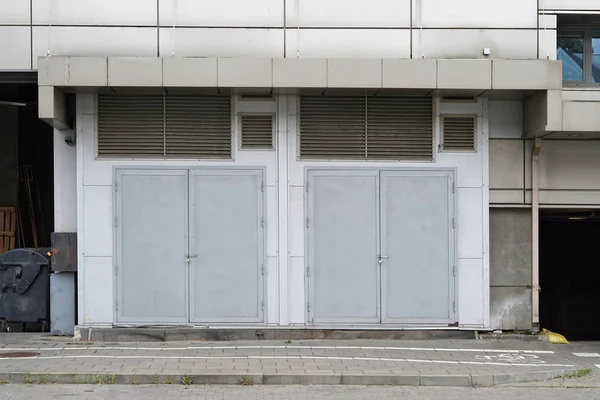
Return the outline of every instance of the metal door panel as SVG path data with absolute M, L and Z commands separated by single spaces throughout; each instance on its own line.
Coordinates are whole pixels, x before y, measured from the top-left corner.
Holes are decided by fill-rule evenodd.
M 116 173 L 115 230 L 116 262 L 117 322 L 142 323 L 184 323 L 188 321 L 187 279 L 188 274 L 184 256 L 187 252 L 188 212 L 188 200 L 187 193 L 188 175 L 186 170 L 139 170 L 117 169 Z
M 192 170 L 190 184 L 191 217 L 190 230 L 190 272 L 191 296 L 190 313 L 192 322 L 219 323 L 255 323 L 264 321 L 263 301 L 264 297 L 264 209 L 262 184 L 263 178 L 263 170 L 240 170 Z
M 307 266 L 309 295 L 308 318 L 311 323 L 371 323 L 380 321 L 379 308 L 379 280 L 377 259 L 378 239 L 378 171 L 309 170 L 307 178 L 308 185 L 307 208 Z
M 382 323 L 446 323 L 455 321 L 453 307 L 455 282 L 453 277 L 454 255 L 454 197 L 452 191 L 453 171 L 436 170 L 432 171 L 399 171 L 381 171 L 381 241 L 382 309 Z

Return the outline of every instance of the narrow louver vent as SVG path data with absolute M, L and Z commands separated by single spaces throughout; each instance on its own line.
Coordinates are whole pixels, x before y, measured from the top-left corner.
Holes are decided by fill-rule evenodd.
M 249 115 L 240 115 L 241 135 L 241 148 L 246 149 L 269 150 L 273 149 L 273 116 L 269 114 L 265 115 Z
M 442 150 L 447 151 L 475 151 L 476 116 L 453 116 L 447 115 L 442 117 Z
M 229 96 L 130 95 L 98 95 L 98 157 L 127 158 L 192 158 L 196 159 L 213 158 L 231 159 L 231 102 Z
M 432 160 L 433 134 L 432 99 L 423 97 L 398 97 L 330 96 L 300 96 L 300 157 L 307 159 L 404 159 Z

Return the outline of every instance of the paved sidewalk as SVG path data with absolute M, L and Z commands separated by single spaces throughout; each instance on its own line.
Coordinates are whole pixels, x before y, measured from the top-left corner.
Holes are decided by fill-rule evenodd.
M 562 347 L 540 342 L 464 340 L 407 341 L 358 340 L 346 341 L 323 341 L 319 340 L 286 342 L 279 341 L 207 342 L 125 343 L 95 343 L 52 340 L 48 337 L 24 336 L 22 340 L 0 335 L 0 380 L 13 383 L 35 382 L 94 383 L 179 383 L 183 380 L 195 383 L 238 384 L 242 383 L 269 384 L 329 384 L 455 386 L 486 386 L 505 383 L 539 381 L 574 374 L 586 366 L 586 359 L 579 359 Z

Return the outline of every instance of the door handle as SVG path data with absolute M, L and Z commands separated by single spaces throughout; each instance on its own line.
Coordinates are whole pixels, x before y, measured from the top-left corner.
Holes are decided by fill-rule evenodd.
M 189 254 L 187 255 L 186 256 L 186 262 L 188 263 L 192 260 L 190 259 L 196 258 L 199 256 L 195 254 Z
M 379 256 L 379 261 L 378 259 L 379 264 L 383 264 L 384 260 L 388 259 L 390 257 L 386 256 Z

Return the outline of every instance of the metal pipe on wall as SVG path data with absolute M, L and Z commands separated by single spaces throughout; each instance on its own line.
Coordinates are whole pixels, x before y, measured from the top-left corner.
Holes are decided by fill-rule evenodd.
M 541 150 L 542 138 L 535 138 L 532 152 L 532 203 L 532 325 L 534 330 L 539 330 L 539 294 L 541 289 L 539 285 L 539 154 Z

